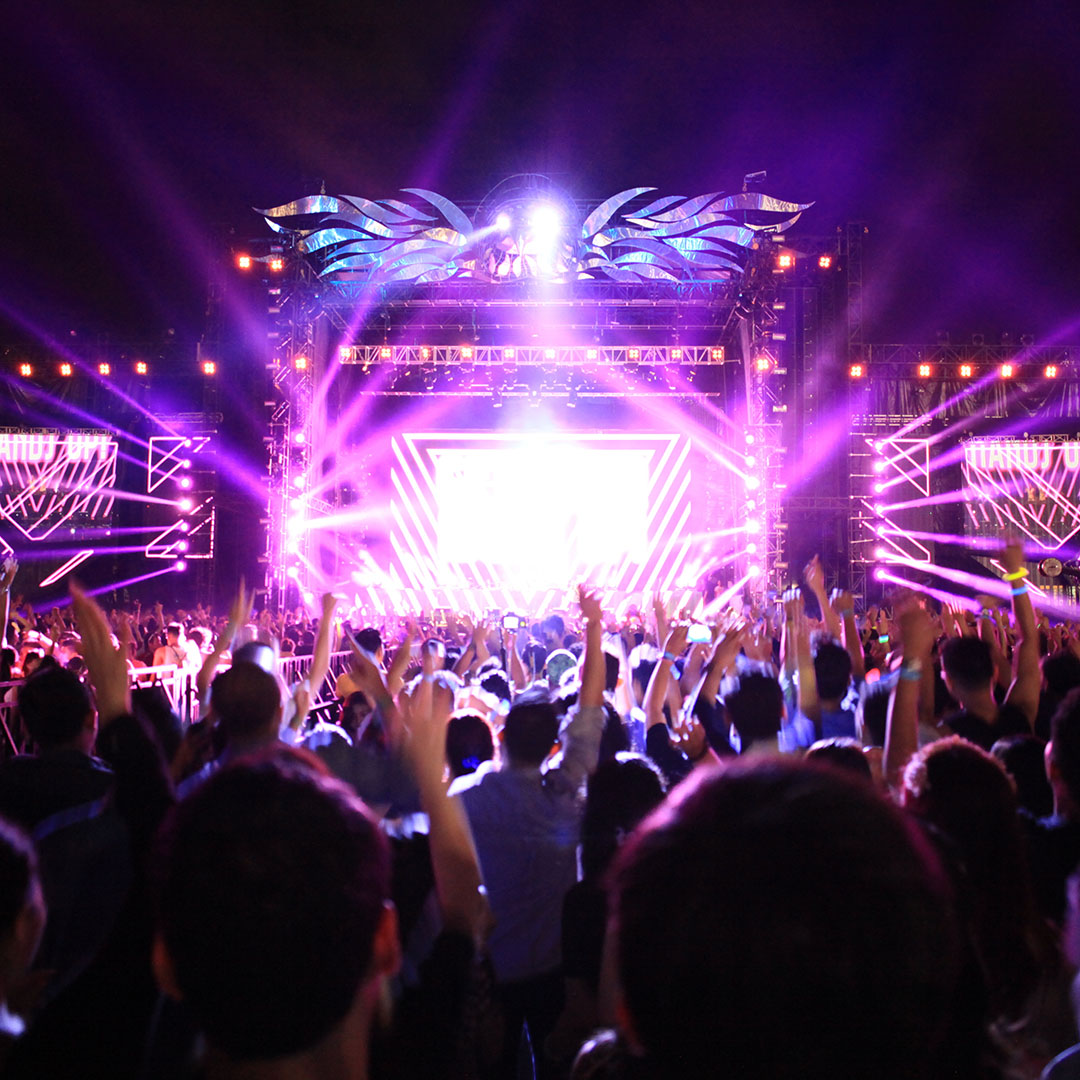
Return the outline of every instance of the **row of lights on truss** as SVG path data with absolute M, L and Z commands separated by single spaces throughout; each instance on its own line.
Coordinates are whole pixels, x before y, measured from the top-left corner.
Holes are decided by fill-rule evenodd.
M 379 359 L 392 361 L 401 355 L 393 345 L 381 345 L 378 353 Z M 463 344 L 457 347 L 462 360 L 475 359 L 477 350 L 473 345 Z M 723 346 L 710 347 L 710 359 L 719 362 L 724 361 L 725 355 Z M 514 347 L 503 347 L 500 353 L 502 359 L 513 360 L 518 357 L 519 350 Z M 602 352 L 601 348 L 589 347 L 584 350 L 586 360 L 599 360 Z M 638 347 L 630 347 L 625 349 L 628 360 L 640 360 L 642 356 L 642 348 Z M 342 345 L 339 350 L 339 357 L 344 361 L 352 357 L 355 346 Z M 419 348 L 419 355 L 422 360 L 432 359 L 433 347 L 422 344 Z M 559 350 L 553 347 L 546 347 L 544 351 L 544 358 L 553 361 L 558 360 Z M 307 370 L 308 361 L 306 356 L 294 357 L 294 366 L 298 370 Z M 668 350 L 668 356 L 673 360 L 683 359 L 683 350 L 679 346 Z
M 774 270 L 781 273 L 795 269 L 797 262 L 797 253 L 789 249 L 780 249 L 775 256 Z M 835 264 L 834 256 L 828 253 L 821 253 L 816 258 L 817 268 L 824 270 L 831 270 Z
M 46 372 L 52 370 L 56 375 L 65 378 L 73 377 L 76 373 L 78 365 L 65 361 L 46 368 Z M 121 369 L 120 365 L 103 361 L 96 364 L 96 372 L 99 377 L 107 378 L 119 373 Z M 146 361 L 138 360 L 130 363 L 130 369 L 136 376 L 149 376 L 151 366 Z M 37 369 L 33 363 L 22 361 L 17 364 L 17 374 L 23 378 L 33 378 Z M 204 376 L 211 377 L 217 375 L 217 362 L 212 360 L 202 360 L 199 364 L 199 370 Z
M 1003 379 L 1012 379 L 1021 373 L 1021 365 L 1005 362 L 998 367 L 998 376 Z M 974 378 L 980 369 L 976 364 L 964 362 L 956 366 L 956 376 L 962 379 Z M 862 379 L 870 374 L 870 366 L 863 363 L 852 363 L 848 369 L 850 379 Z M 918 378 L 931 378 L 935 376 L 935 366 L 928 363 L 919 363 L 914 370 Z M 1058 364 L 1046 364 L 1042 371 L 1043 378 L 1056 379 L 1061 370 Z

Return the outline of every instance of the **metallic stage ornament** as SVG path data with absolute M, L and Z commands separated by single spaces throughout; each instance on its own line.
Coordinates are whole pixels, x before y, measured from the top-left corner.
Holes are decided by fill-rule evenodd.
M 619 192 L 587 213 L 543 177 L 527 176 L 506 180 L 487 197 L 472 218 L 450 200 L 422 188 L 404 189 L 408 200 L 316 195 L 260 211 L 275 232 L 293 237 L 299 250 L 323 278 L 379 284 L 466 281 L 502 283 L 532 279 L 559 281 L 714 283 L 730 280 L 742 273 L 748 253 L 759 234 L 785 232 L 811 204 L 786 202 L 758 192 L 646 198 L 656 188 L 638 187 Z

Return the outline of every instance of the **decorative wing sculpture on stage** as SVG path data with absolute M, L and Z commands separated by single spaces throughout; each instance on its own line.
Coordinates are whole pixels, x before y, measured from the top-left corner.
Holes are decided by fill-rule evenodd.
M 582 216 L 579 206 L 541 177 L 510 178 L 517 186 L 495 188 L 472 217 L 445 197 L 418 187 L 401 192 L 412 200 L 318 195 L 260 211 L 274 231 L 291 236 L 321 277 L 379 284 L 407 283 L 426 284 L 453 280 L 495 282 L 529 279 L 600 281 L 634 284 L 650 281 L 681 282 L 722 282 L 741 274 L 747 254 L 759 233 L 782 233 L 791 227 L 811 204 L 785 202 L 759 192 L 647 198 L 656 188 L 642 187 L 621 191 Z

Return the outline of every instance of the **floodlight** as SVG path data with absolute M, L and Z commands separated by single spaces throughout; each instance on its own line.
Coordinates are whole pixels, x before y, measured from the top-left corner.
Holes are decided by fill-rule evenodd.
M 745 485 L 748 490 L 757 490 L 760 486 L 760 480 L 754 476 L 748 476 L 745 481 Z
M 73 368 L 72 364 L 68 362 L 64 362 L 59 365 L 59 374 L 64 377 L 70 377 L 73 373 Z
M 249 270 L 252 265 L 252 258 L 249 254 L 243 253 L 237 255 L 236 262 L 237 267 L 242 270 Z
M 293 365 L 296 371 L 307 371 L 310 362 L 306 356 L 300 355 L 293 358 Z
M 495 223 L 496 229 L 501 232 L 508 232 L 512 225 L 512 220 L 509 214 L 505 212 L 498 213 Z
M 177 572 L 184 572 L 187 567 L 186 562 L 182 559 L 176 561 L 174 565 L 174 570 Z
M 930 364 L 923 363 L 918 365 L 918 376 L 922 378 L 930 377 L 932 373 L 932 368 Z
M 148 364 L 144 361 L 137 361 L 135 364 L 135 373 L 138 375 L 148 375 Z
M 747 572 L 749 577 L 754 578 L 759 577 L 762 571 L 760 565 L 756 564 L 751 564 L 748 568 Z
M 202 361 L 201 367 L 202 373 L 206 376 L 212 376 L 216 375 L 216 362 L 211 360 Z
M 1015 366 L 1011 363 L 1003 363 L 1000 368 L 1000 376 L 1003 378 L 1011 378 L 1015 373 Z
M 193 483 L 191 476 L 184 476 L 179 479 L 178 483 L 181 490 L 190 490 Z
M 111 366 L 108 362 L 103 362 L 98 364 L 97 368 L 99 375 L 107 377 L 111 374 Z
M 760 373 L 767 373 L 771 368 L 771 360 L 767 355 L 761 354 L 755 360 L 755 369 Z
M 184 513 L 187 513 L 191 511 L 193 507 L 193 500 L 189 497 L 184 497 L 177 501 L 177 506 L 180 511 Z
M 795 264 L 795 254 L 789 251 L 784 251 L 779 254 L 777 258 L 777 267 L 781 270 L 785 270 L 793 268 Z
M 974 372 L 973 365 L 966 363 L 960 365 L 959 370 L 959 376 L 962 378 L 971 378 Z
M 271 257 L 268 263 L 269 269 L 273 272 L 281 272 L 284 268 L 285 263 L 284 258 L 279 256 Z
M 23 363 L 19 365 L 19 374 L 23 377 L 31 377 L 33 373 L 32 365 L 28 363 Z
M 1056 378 L 1058 375 L 1058 366 L 1051 364 L 1046 366 L 1044 370 L 1044 376 L 1047 378 Z
M 818 264 L 821 269 L 830 269 L 832 264 L 832 256 L 829 254 L 823 254 L 819 256 Z
M 852 364 L 849 368 L 849 376 L 854 379 L 862 378 L 866 372 L 863 364 Z

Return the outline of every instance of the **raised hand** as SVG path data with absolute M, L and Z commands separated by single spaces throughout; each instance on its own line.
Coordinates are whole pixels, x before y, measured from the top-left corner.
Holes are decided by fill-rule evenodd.
M 808 587 L 818 596 L 825 595 L 825 576 L 823 567 L 816 553 L 804 569 L 804 576 Z
M 603 613 L 597 590 L 582 583 L 578 588 L 578 602 L 583 616 L 587 622 L 602 623 Z
M 72 604 L 82 643 L 82 652 L 95 693 L 100 727 L 104 727 L 116 717 L 129 713 L 131 708 L 126 650 L 113 645 L 112 636 L 106 616 L 102 609 L 77 586 L 71 585 Z
M 679 623 L 672 627 L 666 639 L 663 650 L 665 654 L 670 654 L 676 657 L 680 656 L 685 649 L 687 641 L 688 627 L 685 623 Z

